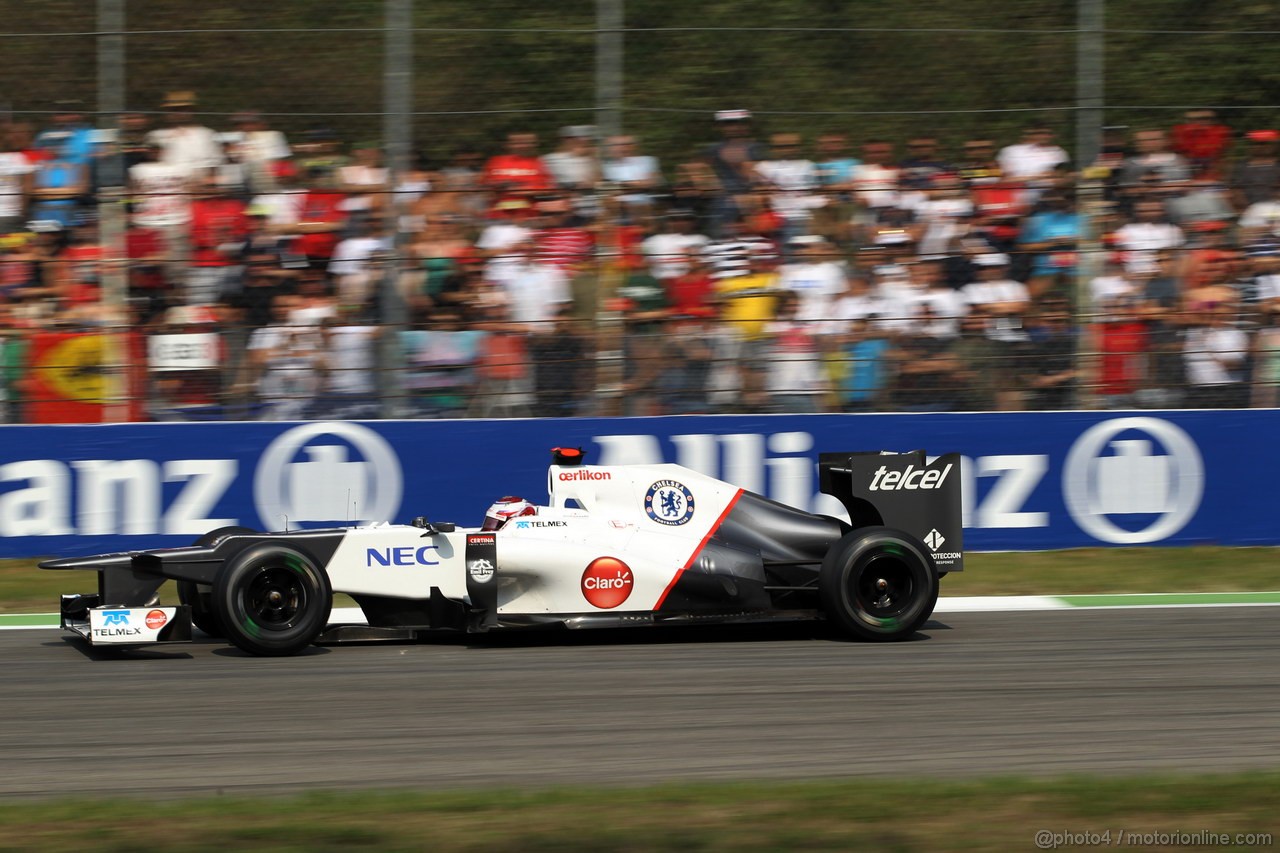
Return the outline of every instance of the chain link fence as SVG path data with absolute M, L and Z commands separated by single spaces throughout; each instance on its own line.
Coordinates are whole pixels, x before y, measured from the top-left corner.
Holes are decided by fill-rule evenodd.
M 1132 2 L 918 4 L 885 10 L 819 0 L 788 4 L 602 0 L 533 8 L 509 2 L 224 3 L 207 10 L 151 0 L 50 1 L 37 7 L 8 3 L 0 84 L 0 261 L 4 420 L 14 422 L 294 418 L 557 416 L 710 412 L 895 411 L 1273 405 L 1280 374 L 1280 191 L 1276 4 Z

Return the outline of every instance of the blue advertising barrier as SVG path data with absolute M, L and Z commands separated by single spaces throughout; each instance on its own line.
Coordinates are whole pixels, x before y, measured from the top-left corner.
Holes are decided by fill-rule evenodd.
M 1101 545 L 1280 544 L 1275 483 L 1280 410 L 1093 412 L 772 416 L 700 416 L 608 419 L 10 426 L 0 428 L 0 557 L 66 555 L 187 544 L 209 529 L 232 524 L 268 530 L 387 520 L 408 521 L 415 515 L 477 526 L 491 501 L 508 493 L 545 501 L 548 450 L 557 445 L 585 447 L 591 463 L 676 462 L 804 509 L 840 515 L 839 503 L 817 492 L 816 461 L 818 451 L 877 450 L 963 453 L 966 547 L 971 550 L 1032 550 Z

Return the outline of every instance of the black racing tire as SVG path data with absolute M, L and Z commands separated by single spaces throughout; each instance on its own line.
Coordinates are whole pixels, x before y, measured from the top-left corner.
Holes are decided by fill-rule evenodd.
M 936 568 L 923 543 L 906 532 L 884 527 L 868 527 L 852 531 L 831 547 L 822 564 L 819 579 L 820 598 L 828 619 L 844 632 L 864 640 L 887 641 L 904 639 L 923 626 L 932 614 L 938 598 L 939 586 Z
M 327 625 L 332 605 L 332 589 L 326 573 L 309 555 L 288 546 L 264 543 L 245 550 L 226 563 L 219 572 L 212 587 L 212 601 L 228 640 L 243 651 L 259 656 L 284 656 L 296 654 L 313 643 Z
M 192 624 L 209 637 L 223 639 L 226 635 L 219 618 L 213 607 L 210 586 L 189 581 L 176 581 L 179 603 L 189 607 Z
M 176 581 L 178 599 L 180 604 L 189 606 L 193 625 L 208 636 L 221 639 L 227 636 L 212 602 L 211 586 L 190 581 Z M 258 531 L 243 526 L 224 526 L 202 535 L 193 544 L 197 546 L 212 546 L 229 535 L 246 534 L 254 534 Z

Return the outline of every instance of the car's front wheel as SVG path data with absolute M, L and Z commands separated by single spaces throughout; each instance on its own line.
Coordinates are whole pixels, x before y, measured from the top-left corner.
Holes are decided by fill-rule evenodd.
M 215 580 L 212 591 L 213 605 L 227 637 L 234 645 L 251 654 L 263 656 L 279 656 L 295 654 L 313 643 L 328 623 L 332 602 L 332 591 L 326 573 L 307 555 L 291 547 L 263 544 L 244 550 L 223 567 Z
M 209 636 L 217 638 L 225 638 L 226 634 L 213 605 L 211 586 L 190 581 L 176 581 L 179 603 L 189 606 L 193 625 Z M 209 532 L 198 538 L 194 544 L 198 546 L 211 546 L 230 535 L 253 534 L 258 532 L 250 528 L 239 526 L 225 526 Z
M 912 634 L 927 621 L 936 605 L 939 585 L 936 570 L 922 543 L 905 532 L 883 527 L 870 527 L 851 531 L 832 547 L 824 559 L 819 579 L 821 601 L 829 619 L 843 630 L 859 638 L 871 640 L 897 640 Z

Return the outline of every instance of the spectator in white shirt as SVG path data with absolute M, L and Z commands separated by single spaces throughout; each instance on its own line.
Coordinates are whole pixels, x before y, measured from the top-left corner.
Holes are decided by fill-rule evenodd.
M 1030 339 L 1023 322 L 1030 305 L 1030 296 L 1025 284 L 1009 278 L 1010 258 L 1002 253 L 983 253 L 972 259 L 978 271 L 978 280 L 961 289 L 971 313 L 985 318 L 985 334 L 991 345 L 992 356 L 990 369 L 994 384 L 997 407 L 1003 411 L 1020 410 L 1022 406 L 1022 378 L 1025 368 L 1021 362 Z
M 621 206 L 621 211 L 628 221 L 636 221 L 647 215 L 653 204 L 653 193 L 661 187 L 663 180 L 658 159 L 652 156 L 639 154 L 635 139 L 627 134 L 608 138 L 606 145 L 606 157 L 602 166 L 602 178 L 614 186 L 619 194 L 617 200 Z
M 1157 254 L 1163 250 L 1178 248 L 1185 243 L 1184 231 L 1166 219 L 1164 207 L 1160 201 L 1147 199 L 1137 202 L 1134 207 L 1134 220 L 1114 232 L 1116 247 L 1125 252 L 1127 271 L 1134 272 L 1154 264 Z
M 151 132 L 147 138 L 159 144 L 161 150 L 160 161 L 166 164 L 178 167 L 193 177 L 204 170 L 217 169 L 224 161 L 223 147 L 216 132 L 197 123 L 194 111 L 196 101 L 194 93 L 189 91 L 168 92 L 162 105 L 168 126 Z
M 818 171 L 814 163 L 801 153 L 801 136 L 794 133 L 777 133 L 771 137 L 770 157 L 756 164 L 756 173 L 762 179 L 771 209 L 784 221 L 784 238 L 807 234 L 812 209 L 821 203 L 821 197 L 813 193 L 818 185 Z
M 803 321 L 827 320 L 832 318 L 833 302 L 846 291 L 845 270 L 833 246 L 818 235 L 804 235 L 791 239 L 792 262 L 781 266 L 779 284 L 782 289 L 793 292 L 796 296 L 796 319 Z
M 269 128 L 259 112 L 245 111 L 237 114 L 232 118 L 237 130 L 228 136 L 228 143 L 245 171 L 249 192 L 255 194 L 274 192 L 276 188 L 276 167 L 278 163 L 291 157 L 291 150 L 282 132 Z
M 1228 304 L 1213 304 L 1207 306 L 1197 319 L 1201 324 L 1187 329 L 1184 340 L 1184 362 L 1188 384 L 1188 406 L 1195 408 L 1235 408 L 1247 406 L 1249 389 L 1245 379 L 1245 367 L 1249 349 L 1249 339 L 1245 332 L 1230 324 L 1235 308 Z
M 1265 200 L 1252 204 L 1244 210 L 1239 220 L 1242 243 L 1247 243 L 1267 236 L 1280 238 L 1280 181 L 1272 186 L 1270 197 Z
M 488 280 L 500 287 L 510 311 L 510 320 L 520 325 L 525 334 L 543 331 L 553 326 L 560 306 L 573 302 L 567 274 L 554 264 L 540 262 L 537 257 L 536 248 L 531 240 L 518 245 L 511 258 L 499 263 L 492 261 L 487 265 L 485 275 Z
M 1008 180 L 1040 184 L 1047 184 L 1059 167 L 1069 162 L 1069 156 L 1065 150 L 1053 143 L 1054 135 L 1052 130 L 1043 124 L 1034 124 L 1025 128 L 1021 142 L 1004 147 L 999 153 L 998 160 L 1003 177 Z
M 665 214 L 663 231 L 645 238 L 641 247 L 648 262 L 651 275 L 660 281 L 668 282 L 688 273 L 690 268 L 688 257 L 699 254 L 709 241 L 708 236 L 695 232 L 696 218 L 688 209 L 674 208 Z

